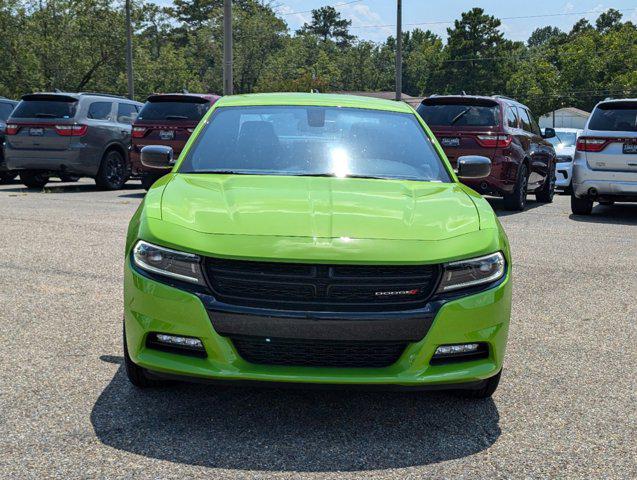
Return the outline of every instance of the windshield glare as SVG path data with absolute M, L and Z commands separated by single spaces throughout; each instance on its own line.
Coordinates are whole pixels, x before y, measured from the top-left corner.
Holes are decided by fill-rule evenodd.
M 275 175 L 308 175 L 346 177 L 367 177 L 449 182 L 450 178 L 441 160 L 414 114 L 350 108 L 297 106 L 219 107 L 196 140 L 180 168 L 180 173 L 225 173 Z
M 570 147 L 576 145 L 577 135 L 575 132 L 564 132 L 556 131 L 556 136 L 548 139 L 548 141 L 556 147 Z

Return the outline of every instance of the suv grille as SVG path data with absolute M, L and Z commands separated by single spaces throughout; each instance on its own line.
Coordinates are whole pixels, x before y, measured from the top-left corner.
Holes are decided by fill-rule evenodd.
M 417 308 L 429 299 L 438 281 L 440 269 L 438 265 L 397 266 L 345 265 L 325 265 L 244 261 L 206 258 L 204 264 L 210 286 L 217 299 L 229 304 L 291 310 L 337 311 L 394 310 Z
M 248 362 L 258 364 L 297 366 L 336 367 L 345 368 L 380 368 L 389 366 L 397 361 L 405 349 L 407 344 L 403 342 L 361 342 L 339 341 L 283 339 L 268 339 L 260 337 L 230 337 L 240 356 Z

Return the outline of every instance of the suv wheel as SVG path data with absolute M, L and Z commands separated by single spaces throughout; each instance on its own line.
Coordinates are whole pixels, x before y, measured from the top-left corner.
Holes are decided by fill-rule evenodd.
M 131 384 L 138 388 L 147 388 L 160 385 L 160 381 L 152 380 L 147 377 L 144 369 L 133 362 L 129 355 L 127 346 L 125 328 L 124 326 L 123 331 L 123 339 L 124 361 L 126 374 Z
M 460 396 L 467 398 L 476 399 L 483 399 L 490 398 L 496 390 L 499 384 L 501 376 L 502 370 L 496 375 L 491 377 L 484 381 L 481 387 L 475 390 L 462 390 L 459 392 Z
M 110 150 L 104 155 L 97 175 L 95 178 L 96 185 L 101 188 L 111 190 L 121 189 L 128 179 L 129 175 L 126 162 L 123 156 L 116 150 Z
M 504 205 L 507 210 L 519 211 L 523 211 L 526 205 L 527 190 L 528 182 L 528 171 L 527 167 L 524 163 L 519 170 L 515 186 L 512 193 L 504 195 Z
M 585 198 L 577 198 L 573 193 L 571 196 L 571 209 L 573 214 L 578 215 L 590 215 L 592 212 L 593 200 Z
M 15 179 L 17 176 L 16 174 L 9 172 L 0 172 L 0 184 L 3 184 L 8 183 Z
M 28 188 L 39 189 L 43 188 L 49 181 L 49 176 L 41 173 L 25 171 L 20 173 L 20 179 L 23 184 Z
M 536 201 L 543 203 L 552 203 L 555 191 L 556 174 L 555 173 L 555 166 L 554 163 L 543 185 L 540 190 L 536 192 Z

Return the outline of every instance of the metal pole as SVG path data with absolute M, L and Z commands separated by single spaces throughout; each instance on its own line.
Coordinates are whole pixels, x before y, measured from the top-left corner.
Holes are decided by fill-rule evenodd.
M 133 99 L 134 97 L 133 65 L 132 46 L 132 36 L 131 13 L 131 9 L 130 0 L 126 0 L 125 5 L 126 29 L 126 66 L 127 72 L 128 94 L 128 98 Z
M 224 52 L 223 75 L 223 90 L 224 95 L 233 95 L 233 59 L 232 36 L 232 0 L 224 0 Z
M 400 102 L 402 94 L 402 0 L 397 0 L 397 13 L 396 54 L 396 68 L 395 66 L 396 74 L 396 81 L 395 79 L 396 88 L 395 99 Z

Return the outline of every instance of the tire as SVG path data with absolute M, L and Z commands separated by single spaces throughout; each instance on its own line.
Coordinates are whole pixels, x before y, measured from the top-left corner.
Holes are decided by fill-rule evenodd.
M 20 173 L 20 180 L 27 188 L 36 189 L 42 189 L 49 181 L 49 176 L 41 173 L 25 171 Z
M 118 150 L 111 150 L 106 152 L 103 158 L 97 175 L 95 178 L 95 182 L 98 187 L 107 190 L 114 190 L 121 189 L 129 178 L 128 166 L 124 157 Z
M 0 184 L 5 184 L 9 183 L 14 180 L 17 176 L 17 174 L 10 172 L 0 172 Z
M 556 180 L 555 167 L 554 163 L 549 174 L 540 190 L 536 194 L 536 200 L 541 203 L 552 203 L 555 192 L 555 182 Z
M 519 170 L 514 189 L 512 193 L 504 195 L 504 203 L 505 209 L 513 211 L 522 211 L 526 208 L 526 203 L 528 180 L 528 167 L 523 163 Z
M 593 204 L 593 200 L 585 198 L 577 198 L 573 193 L 571 196 L 571 210 L 574 215 L 590 215 L 592 212 Z
M 123 329 L 123 339 L 124 361 L 127 377 L 131 384 L 140 389 L 153 387 L 160 385 L 161 382 L 154 380 L 148 378 L 144 369 L 133 362 L 128 352 L 125 329 L 125 326 Z
M 151 187 L 158 179 L 162 177 L 162 175 L 152 174 L 144 174 L 141 178 L 142 187 L 147 191 L 148 191 Z
M 501 376 L 502 369 L 498 374 L 484 381 L 483 384 L 480 388 L 473 390 L 462 390 L 458 392 L 461 397 L 472 399 L 485 399 L 489 398 L 493 395 L 497 388 L 499 384 Z
M 70 183 L 79 181 L 80 177 L 79 176 L 71 175 L 62 175 L 61 174 L 60 179 L 62 182 L 68 182 Z

